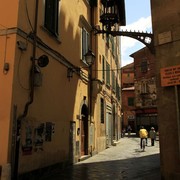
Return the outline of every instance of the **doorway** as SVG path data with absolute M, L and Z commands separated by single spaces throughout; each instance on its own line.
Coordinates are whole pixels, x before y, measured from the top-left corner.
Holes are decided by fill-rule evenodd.
M 111 146 L 112 142 L 112 114 L 108 112 L 107 114 L 106 112 L 106 147 L 107 147 Z
M 88 109 L 86 105 L 85 104 L 82 106 L 81 115 L 82 119 L 81 120 L 81 156 L 89 154 L 88 153 Z

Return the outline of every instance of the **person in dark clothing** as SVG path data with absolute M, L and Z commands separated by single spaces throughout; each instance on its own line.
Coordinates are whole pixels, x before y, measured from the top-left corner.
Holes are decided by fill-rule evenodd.
M 132 129 L 130 125 L 129 124 L 127 128 L 128 136 L 129 137 L 130 137 Z
M 151 131 L 150 129 L 149 135 L 151 140 L 151 146 L 154 146 L 154 144 L 156 137 L 156 132 L 154 128 L 155 127 L 151 127 Z

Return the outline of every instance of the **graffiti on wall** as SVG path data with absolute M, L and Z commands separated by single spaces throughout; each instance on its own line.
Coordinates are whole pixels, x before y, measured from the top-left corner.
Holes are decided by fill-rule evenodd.
M 45 141 L 51 141 L 52 139 L 52 134 L 54 134 L 54 124 L 50 122 L 46 122 L 46 130 L 45 137 Z
M 36 152 L 42 151 L 44 150 L 43 145 L 46 142 L 50 142 L 52 141 L 52 137 L 55 131 L 55 124 L 51 122 L 48 122 L 44 123 L 40 123 L 34 127 L 26 124 L 25 131 L 25 139 L 22 146 L 22 154 L 25 155 L 31 155 L 33 151 Z
M 22 144 L 22 149 L 23 155 L 28 155 L 32 154 L 33 145 L 32 140 L 32 127 L 30 126 L 26 126 L 25 129 L 26 129 L 25 132 L 25 141 L 23 145 Z
M 43 151 L 43 147 L 44 139 L 43 140 L 44 136 L 43 137 L 44 133 L 44 125 L 45 127 L 44 123 L 42 123 L 34 129 L 34 138 L 35 136 L 34 141 L 34 151 L 39 151 L 37 150 Z

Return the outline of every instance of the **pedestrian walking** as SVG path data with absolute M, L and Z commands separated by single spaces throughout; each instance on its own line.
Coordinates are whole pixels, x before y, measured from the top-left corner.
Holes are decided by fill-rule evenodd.
M 146 146 L 147 144 L 148 132 L 147 131 L 142 125 L 141 128 L 139 131 L 140 141 L 140 146 L 142 150 L 142 143 L 143 139 L 146 139 Z
M 130 137 L 132 129 L 130 125 L 129 124 L 127 128 L 128 136 L 129 137 Z
M 122 138 L 126 136 L 125 135 L 126 129 L 124 127 L 122 130 Z
M 151 146 L 154 146 L 155 141 L 156 137 L 156 132 L 154 128 L 155 127 L 151 127 L 151 131 L 150 129 L 149 135 L 151 140 Z

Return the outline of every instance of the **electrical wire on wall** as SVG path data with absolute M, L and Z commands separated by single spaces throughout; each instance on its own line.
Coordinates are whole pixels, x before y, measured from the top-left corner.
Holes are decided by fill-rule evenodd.
M 9 38 L 7 34 L 7 28 L 6 31 L 5 41 L 4 52 L 4 61 L 3 74 L 7 74 L 7 73 L 9 69 L 9 63 L 6 62 L 7 46 L 8 41 L 8 37 Z M 5 67 L 8 66 L 7 68 Z
M 29 15 L 28 7 L 27 2 L 27 0 L 25 0 L 25 6 L 27 18 L 32 31 L 33 32 L 34 31 L 33 28 Z
M 9 64 L 10 63 L 6 62 L 7 48 L 8 38 L 9 38 L 8 33 L 7 34 L 8 28 L 7 27 L 1 24 L 0 25 L 1 27 L 2 25 L 3 29 L 0 29 L 1 30 L 5 31 L 5 38 L 4 53 L 4 57 L 3 64 L 4 62 L 3 70 L 3 74 L 7 74 L 9 70 Z
M 20 77 L 20 66 L 22 58 L 22 56 L 23 52 L 21 51 L 18 61 L 17 74 L 18 82 L 21 88 L 25 90 L 30 90 L 30 88 L 29 87 L 25 87 L 22 83 Z
M 15 155 L 14 170 L 13 177 L 14 179 L 18 179 L 18 175 L 19 159 L 20 139 L 21 141 L 21 125 L 22 121 L 27 115 L 29 108 L 29 106 L 33 103 L 34 97 L 34 85 L 35 67 L 36 52 L 37 44 L 37 40 L 36 36 L 37 34 L 37 30 L 38 12 L 38 8 L 39 0 L 36 0 L 35 13 L 34 29 L 33 32 L 33 45 L 32 60 L 30 78 L 30 86 L 29 99 L 26 103 L 24 107 L 24 110 L 22 114 L 18 117 L 17 121 L 16 140 Z

